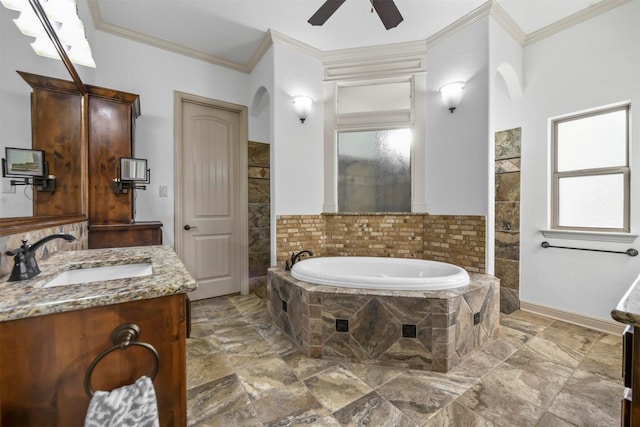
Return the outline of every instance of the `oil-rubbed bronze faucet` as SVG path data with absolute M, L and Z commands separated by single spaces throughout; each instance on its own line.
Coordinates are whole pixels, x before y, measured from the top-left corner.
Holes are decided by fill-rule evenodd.
M 27 240 L 23 240 L 20 248 L 5 252 L 5 255 L 14 256 L 14 267 L 8 281 L 15 281 L 26 280 L 35 277 L 41 272 L 37 264 L 35 257 L 35 253 L 39 247 L 51 240 L 58 238 L 62 238 L 70 242 L 76 241 L 75 237 L 69 234 L 58 233 L 47 236 L 38 241 L 32 245 L 27 245 Z
M 290 260 L 285 263 L 285 271 L 289 271 L 292 266 L 298 261 L 299 261 L 302 255 L 307 254 L 312 257 L 314 254 L 311 250 L 303 250 L 296 253 L 294 252 L 293 251 Z

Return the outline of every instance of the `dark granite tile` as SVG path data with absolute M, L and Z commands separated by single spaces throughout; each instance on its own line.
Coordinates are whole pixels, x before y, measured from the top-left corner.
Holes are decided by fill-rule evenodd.
M 270 167 L 270 144 L 248 141 L 248 166 L 255 166 Z
M 303 380 L 322 371 L 337 365 L 339 363 L 335 361 L 306 357 L 303 353 L 295 352 L 282 356 L 283 361 L 291 368 L 299 379 Z
M 497 229 L 495 233 L 495 257 L 504 259 L 519 260 L 520 236 L 518 232 L 504 232 Z
M 396 342 L 401 338 L 401 325 L 398 321 L 385 306 L 380 303 L 377 298 L 373 298 L 351 317 L 350 331 L 352 336 L 368 354 L 373 359 L 377 358 Z
M 454 401 L 454 402 L 439 411 L 422 426 L 424 427 L 492 427 L 495 425 L 477 414 Z
M 576 425 L 568 421 L 564 420 L 549 412 L 545 412 L 545 413 L 541 418 L 536 426 L 537 427 L 576 427 Z
M 427 299 L 407 298 L 397 297 L 376 297 L 400 322 L 405 323 L 417 324 L 425 319 L 426 317 L 431 316 L 431 301 Z
M 495 202 L 515 202 L 520 201 L 520 172 L 508 173 L 496 174 L 495 179 L 496 180 L 495 185 L 496 189 L 495 198 Z
M 272 390 L 269 394 L 255 401 L 254 405 L 259 417 L 266 426 L 305 425 L 316 425 L 317 422 L 329 414 L 328 410 L 324 408 L 302 383 L 297 382 L 287 386 Z
M 418 369 L 431 370 L 433 357 L 430 351 L 416 339 L 404 338 L 400 338 L 399 340 L 379 356 L 377 360 L 382 364 L 397 366 L 402 366 L 407 368 Z
M 352 402 L 371 392 L 371 388 L 346 369 L 340 366 L 335 366 L 319 373 L 305 380 L 304 383 L 310 391 L 323 406 L 333 412 L 337 411 Z
M 405 415 L 397 408 L 375 392 L 371 392 L 337 411 L 333 413 L 333 416 L 340 424 L 350 426 L 366 426 L 364 425 L 379 426 L 410 427 L 417 426 L 415 422 Z
M 506 288 L 510 289 L 519 290 L 519 284 L 520 262 L 516 260 L 511 260 L 496 258 L 495 261 L 495 276 L 500 279 L 500 286 L 502 290 Z
M 269 180 L 270 178 L 270 168 L 266 167 L 249 166 L 248 169 L 248 175 L 249 179 L 262 179 Z
M 271 220 L 270 215 L 270 203 L 248 203 L 248 224 L 249 228 L 269 228 Z
M 248 231 L 248 238 L 249 252 L 250 254 L 261 253 L 269 253 L 271 240 L 270 239 L 270 228 L 250 228 Z
M 495 226 L 496 232 L 519 232 L 520 228 L 520 202 L 495 202 Z
M 348 362 L 343 362 L 340 364 L 372 388 L 376 388 L 385 383 L 395 378 L 405 372 L 405 369 L 401 368 L 380 366 L 375 365 L 363 364 Z
M 512 129 L 501 131 L 495 133 L 495 159 L 497 160 L 516 157 L 520 157 L 521 149 L 521 127 Z
M 543 413 L 544 410 L 528 402 L 509 392 L 502 387 L 492 383 L 488 383 L 483 380 L 462 395 L 456 402 L 498 426 L 511 427 L 516 426 L 521 427 L 534 426 Z
M 214 381 L 194 387 L 187 391 L 187 404 L 188 426 L 203 425 L 207 424 L 260 426 L 257 415 L 236 375 L 229 375 Z
M 455 399 L 459 395 L 447 389 L 442 389 L 434 385 L 429 376 L 423 376 L 403 374 L 381 386 L 375 391 L 408 416 L 419 424 L 425 423 L 439 411 Z
M 501 322 L 502 325 L 524 332 L 531 335 L 537 335 L 543 331 L 544 329 L 552 324 L 554 320 L 536 314 L 523 311 L 518 311 L 509 315 L 502 317 Z
M 554 357 L 557 352 L 546 353 L 545 351 L 551 349 L 547 346 L 542 346 L 530 347 L 531 341 L 505 360 L 512 366 L 535 375 L 546 378 L 556 382 L 561 386 L 572 375 L 573 369 L 558 361 Z
M 324 294 L 322 298 L 322 303 L 327 311 L 335 318 L 349 318 L 364 306 L 372 297 L 364 295 L 350 295 L 346 299 L 344 295 L 338 294 Z
M 561 391 L 556 397 L 548 411 L 551 413 L 564 420 L 569 420 L 573 423 L 579 426 L 616 426 L 620 425 L 620 413 L 619 400 L 612 402 L 616 405 L 609 405 L 605 406 L 588 398 L 564 391 Z
M 519 290 L 503 288 L 500 292 L 500 312 L 508 314 L 518 311 L 520 308 Z
M 248 178 L 248 203 L 270 203 L 270 180 L 258 179 L 252 178 Z

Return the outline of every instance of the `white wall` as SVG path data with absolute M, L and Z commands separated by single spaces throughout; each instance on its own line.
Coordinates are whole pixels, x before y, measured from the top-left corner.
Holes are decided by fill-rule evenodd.
M 489 71 L 488 78 L 490 99 L 489 100 L 488 169 L 488 196 L 487 203 L 488 211 L 486 227 L 487 245 L 486 251 L 487 267 L 487 273 L 494 274 L 495 238 L 495 132 L 520 127 L 522 122 L 523 108 L 522 94 L 523 70 L 523 49 L 500 25 L 490 18 L 489 23 Z M 510 87 L 506 87 L 509 81 Z
M 148 158 L 151 175 L 151 183 L 145 191 L 137 191 L 135 220 L 160 220 L 163 224 L 163 244 L 174 245 L 174 95 L 178 91 L 247 106 L 248 99 L 248 75 L 101 32 L 96 32 L 93 47 L 97 67 L 93 84 L 140 94 L 141 115 L 136 122 L 134 150 L 137 157 Z M 162 184 L 168 187 L 168 197 L 159 197 L 159 188 Z
M 633 258 L 623 255 L 541 248 L 540 244 L 544 239 L 539 231 L 549 226 L 549 118 L 630 99 L 634 107 L 640 99 L 640 1 L 632 1 L 607 13 L 528 46 L 524 50 L 525 81 L 522 122 L 522 189 L 521 212 L 521 300 L 532 303 L 602 319 L 611 320 L 609 314 L 640 271 L 640 257 Z M 640 233 L 640 173 L 631 173 L 631 232 Z M 631 168 L 638 168 L 640 160 L 640 109 L 632 107 L 631 147 Z M 624 250 L 632 246 L 638 248 L 638 240 L 633 245 L 569 240 L 550 241 L 558 245 Z
M 439 43 L 428 51 L 427 56 L 426 166 L 427 211 L 432 214 L 486 215 L 488 211 L 487 203 L 488 191 L 488 127 L 489 123 L 488 108 L 489 97 L 488 76 L 488 18 L 484 18 L 466 29 Z M 442 85 L 457 81 L 466 82 L 460 106 L 452 113 L 443 105 L 439 89 Z
M 272 101 L 273 125 L 272 158 L 271 170 L 272 174 L 272 215 L 317 214 L 322 213 L 324 171 L 323 148 L 323 95 L 322 86 L 323 68 L 320 60 L 279 45 L 274 45 L 274 91 Z M 301 123 L 294 110 L 292 97 L 297 94 L 310 96 L 313 100 L 311 111 L 305 122 Z M 275 227 L 272 236 L 275 240 Z
M 248 101 L 250 122 L 249 135 L 249 140 L 264 143 L 271 143 L 272 139 L 271 130 L 271 112 L 272 96 L 274 85 L 274 62 L 273 47 L 270 47 L 250 75 L 249 89 L 248 94 L 250 98 Z

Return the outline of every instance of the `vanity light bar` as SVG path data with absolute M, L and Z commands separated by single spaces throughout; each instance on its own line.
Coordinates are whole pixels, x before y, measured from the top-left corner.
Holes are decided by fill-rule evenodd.
M 86 36 L 84 25 L 77 13 L 76 0 L 40 0 L 43 4 L 39 3 L 38 0 L 31 0 L 40 5 L 61 43 L 71 62 L 89 67 L 96 68 Z M 55 59 L 62 60 L 53 42 L 49 37 L 35 10 L 36 6 L 32 6 L 30 0 L 0 0 L 7 9 L 19 11 L 21 15 L 13 21 L 23 34 L 37 39 L 31 45 L 36 54 Z

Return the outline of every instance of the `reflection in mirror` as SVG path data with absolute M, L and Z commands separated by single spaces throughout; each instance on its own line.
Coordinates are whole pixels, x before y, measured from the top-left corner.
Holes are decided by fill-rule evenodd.
M 125 158 L 120 158 L 120 181 L 138 181 L 147 182 L 147 159 Z
M 75 84 L 69 81 L 69 73 L 62 62 L 34 55 L 29 38 L 24 36 L 12 22 L 21 15 L 0 5 L 0 38 L 2 46 L 0 52 L 0 153 L 5 154 L 6 147 L 43 150 L 48 164 L 48 173 L 57 176 L 58 186 L 55 196 L 45 192 L 34 191 L 31 185 L 17 186 L 11 185 L 11 179 L 0 179 L 0 236 L 33 229 L 43 224 L 54 225 L 86 219 L 82 190 L 86 176 L 83 153 L 83 136 L 81 126 L 82 115 L 81 106 L 82 98 Z M 45 82 L 43 75 L 63 79 L 67 84 L 50 92 L 42 90 L 49 82 Z M 49 108 L 54 98 L 71 100 L 65 108 Z M 39 116 L 31 115 L 36 105 L 41 107 Z M 79 125 L 70 129 L 69 124 L 77 120 Z M 83 75 L 88 76 L 92 70 L 82 70 Z M 38 74 L 16 72 L 21 69 Z M 51 93 L 51 97 L 45 99 L 46 93 Z M 59 131 L 52 130 L 56 123 Z
M 10 147 L 6 147 L 5 151 L 6 156 L 3 160 L 3 177 L 20 177 L 24 176 L 41 177 L 45 175 L 45 168 L 44 151 Z

